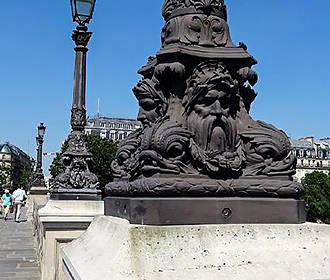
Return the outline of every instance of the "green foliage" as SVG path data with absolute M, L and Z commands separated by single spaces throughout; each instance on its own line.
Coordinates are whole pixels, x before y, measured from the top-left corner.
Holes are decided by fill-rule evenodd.
M 6 185 L 10 182 L 8 182 L 10 178 L 11 172 L 11 168 L 5 164 L 4 163 L 0 163 L 0 190 L 1 194 L 4 188 L 5 190 Z
M 87 140 L 87 145 L 89 149 L 93 156 L 94 163 L 95 165 L 92 171 L 96 174 L 99 180 L 101 188 L 103 189 L 107 183 L 112 182 L 113 178 L 111 170 L 111 164 L 115 157 L 118 147 L 118 143 L 107 139 L 103 139 L 97 135 L 88 135 Z
M 118 147 L 118 143 L 107 139 L 103 139 L 97 135 L 87 135 L 87 144 L 89 151 L 93 154 L 94 165 L 91 171 L 96 174 L 99 180 L 101 188 L 102 190 L 105 186 L 105 185 L 113 180 L 111 169 L 111 164 L 116 154 Z M 66 150 L 69 142 L 65 141 L 62 146 L 61 151 L 54 159 L 49 169 L 52 176 L 54 179 L 59 173 L 59 165 L 61 156 Z
M 49 168 L 50 173 L 52 176 L 52 178 L 55 178 L 59 173 L 59 167 L 60 159 L 63 153 L 65 152 L 68 147 L 68 142 L 66 139 L 62 145 L 60 153 L 57 153 L 56 157 L 54 159 L 51 164 Z
M 303 186 L 304 186 L 305 192 L 304 198 L 308 206 L 307 219 L 311 222 L 315 222 L 319 220 L 323 222 L 330 223 L 330 176 L 325 174 L 321 172 L 312 172 L 314 173 L 307 174 L 304 178 L 302 182 Z
M 31 164 L 26 164 L 28 165 L 23 166 L 19 180 L 19 184 L 23 189 L 28 190 L 32 175 L 33 171 L 32 166 Z

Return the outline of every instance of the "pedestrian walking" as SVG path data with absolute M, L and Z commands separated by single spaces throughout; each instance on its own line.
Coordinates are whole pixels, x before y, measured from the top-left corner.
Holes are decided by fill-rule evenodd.
M 2 206 L 4 209 L 4 220 L 7 220 L 10 209 L 10 208 L 12 205 L 12 196 L 9 191 L 10 190 L 6 189 L 4 194 L 2 196 Z
M 17 187 L 19 188 L 15 190 L 12 195 L 15 207 L 15 222 L 19 222 L 18 223 L 22 220 L 20 220 L 21 212 L 21 208 L 23 204 L 27 197 L 26 196 L 26 192 L 21 187 Z

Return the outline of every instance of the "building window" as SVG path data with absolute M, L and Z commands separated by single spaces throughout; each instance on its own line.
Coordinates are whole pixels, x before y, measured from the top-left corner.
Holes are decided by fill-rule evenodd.
M 304 166 L 304 160 L 302 158 L 301 163 L 301 165 Z

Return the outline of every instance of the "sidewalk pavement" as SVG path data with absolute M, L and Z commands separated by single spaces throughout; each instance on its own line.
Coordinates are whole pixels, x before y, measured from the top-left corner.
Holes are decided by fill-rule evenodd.
M 32 232 L 32 224 L 26 220 L 26 207 L 24 207 L 22 213 L 22 222 L 17 224 L 14 220 L 14 214 L 10 214 L 9 218 L 6 222 L 1 214 L 0 218 L 0 280 L 40 280 L 40 267 L 37 258 L 36 244 Z

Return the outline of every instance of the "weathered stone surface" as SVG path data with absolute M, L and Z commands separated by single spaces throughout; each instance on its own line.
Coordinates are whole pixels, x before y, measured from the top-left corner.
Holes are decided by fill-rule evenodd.
M 41 262 L 41 272 L 42 280 L 57 279 L 62 279 L 62 260 L 59 251 L 60 247 L 77 238 L 86 230 L 93 219 L 97 215 L 102 215 L 104 211 L 104 205 L 103 201 L 87 201 L 79 200 L 75 201 L 49 200 L 47 204 L 42 208 L 38 212 L 39 235 L 40 239 L 39 249 Z
M 33 237 L 31 221 L 26 221 L 26 208 L 22 208 L 22 214 L 23 222 L 19 223 L 14 223 L 13 214 L 10 214 L 8 221 L 4 221 L 2 217 L 0 219 L 0 280 L 8 279 L 13 280 L 25 279 L 26 280 L 40 280 L 40 266 L 37 257 L 37 245 Z
M 215 225 L 193 226 L 146 226 L 130 225 L 126 220 L 110 217 L 99 216 L 95 219 L 87 231 L 78 239 L 63 248 L 62 252 L 67 270 L 71 273 L 70 279 L 90 280 L 99 279 L 131 280 L 180 279 L 198 280 L 203 279 L 216 280 L 220 279 L 233 280 L 253 280 L 269 279 L 272 275 L 275 279 L 296 280 L 327 279 L 330 274 L 330 227 L 326 225 L 311 224 L 295 225 Z

